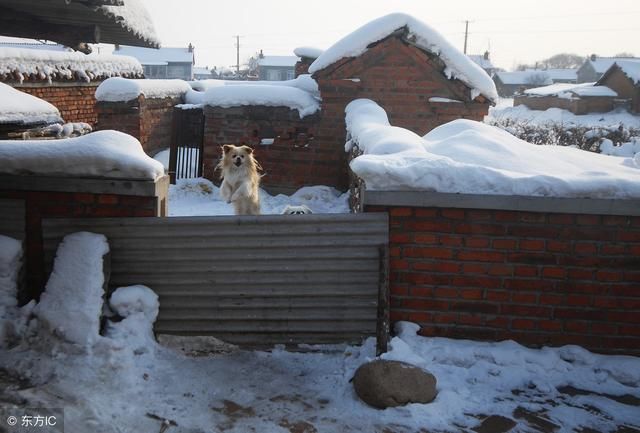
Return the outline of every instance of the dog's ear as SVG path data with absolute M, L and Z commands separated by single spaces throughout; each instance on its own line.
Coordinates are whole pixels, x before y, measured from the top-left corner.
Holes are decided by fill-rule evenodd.
M 230 151 L 234 146 L 232 145 L 226 144 L 222 146 L 222 150 L 225 155 L 228 151 Z
M 252 154 L 253 152 L 253 148 L 252 148 L 248 146 L 244 145 L 240 147 L 245 150 L 248 154 Z

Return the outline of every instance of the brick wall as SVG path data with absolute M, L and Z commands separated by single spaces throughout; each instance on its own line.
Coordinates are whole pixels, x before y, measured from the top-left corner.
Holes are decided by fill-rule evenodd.
M 218 173 L 214 177 L 213 170 L 221 155 L 220 147 L 224 144 L 248 145 L 254 147 L 256 158 L 263 167 L 265 175 L 262 179 L 262 185 L 272 192 L 291 192 L 305 185 L 335 185 L 337 179 L 345 169 L 343 158 L 344 151 L 338 151 L 326 147 L 317 141 L 318 127 L 318 116 L 313 115 L 300 119 L 297 111 L 284 107 L 245 106 L 231 108 L 205 107 L 204 176 L 217 181 Z M 272 145 L 260 145 L 262 138 L 275 138 Z
M 47 218 L 99 217 L 137 217 L 166 216 L 168 179 L 163 182 L 159 182 L 155 193 L 151 193 L 147 195 L 129 195 L 133 193 L 77 192 L 26 190 L 23 188 L 13 189 L 9 186 L 0 191 L 0 199 L 15 199 L 24 200 L 25 208 L 25 241 L 26 272 L 27 278 L 25 291 L 19 295 L 21 301 L 25 302 L 38 297 L 44 288 L 46 281 L 44 265 L 42 230 L 42 219 Z M 70 184 L 76 184 L 69 189 L 82 190 L 82 179 L 69 179 Z M 125 189 L 136 189 L 130 185 L 135 182 L 128 181 L 128 186 L 123 184 Z
M 97 102 L 96 107 L 98 118 L 96 129 L 101 130 L 112 129 L 124 132 L 137 138 L 141 143 L 146 153 L 152 156 L 160 150 L 170 148 L 172 126 L 173 108 L 176 104 L 182 103 L 181 98 L 148 99 L 141 95 L 135 100 L 124 102 Z
M 52 104 L 59 110 L 65 122 L 84 122 L 94 126 L 97 120 L 97 114 L 95 108 L 95 91 L 99 83 L 89 83 L 83 84 L 75 83 L 72 85 L 61 83 L 55 83 L 51 84 L 46 84 L 14 85 L 17 90 L 31 94 Z
M 579 115 L 591 113 L 601 113 L 611 111 L 614 107 L 614 98 L 610 97 L 583 97 L 579 99 L 573 99 L 561 98 L 553 96 L 538 97 L 516 96 L 514 99 L 514 106 L 523 105 L 533 110 L 546 110 L 550 108 L 558 108 L 568 110 L 575 114 Z
M 512 339 L 532 346 L 577 344 L 597 352 L 619 352 L 640 355 L 640 217 L 451 208 L 367 206 L 366 211 L 388 211 L 390 216 L 390 269 L 391 321 L 406 320 L 420 324 L 422 335 L 488 340 Z

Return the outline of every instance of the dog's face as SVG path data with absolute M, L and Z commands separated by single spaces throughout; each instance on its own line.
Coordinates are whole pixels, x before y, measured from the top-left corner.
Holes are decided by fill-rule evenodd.
M 243 166 L 247 166 L 251 165 L 252 159 L 253 149 L 248 146 L 222 145 L 223 155 L 223 165 L 227 167 L 235 166 L 236 168 L 240 168 Z

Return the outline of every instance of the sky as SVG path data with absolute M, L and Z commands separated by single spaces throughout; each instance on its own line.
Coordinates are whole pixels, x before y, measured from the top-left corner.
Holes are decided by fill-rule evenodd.
M 151 16 L 163 47 L 195 45 L 196 66 L 233 66 L 236 62 L 235 34 L 240 36 L 240 58 L 243 62 L 261 49 L 267 55 L 293 55 L 293 49 L 300 46 L 311 46 L 326 49 L 342 37 L 371 20 L 393 12 L 402 12 L 410 14 L 432 26 L 459 48 L 463 50 L 465 21 L 469 20 L 468 54 L 480 54 L 488 50 L 495 65 L 511 71 L 519 63 L 533 63 L 564 51 L 586 56 L 595 53 L 602 56 L 611 56 L 626 51 L 640 57 L 640 3 L 635 0 L 615 0 L 608 2 L 588 0 L 533 0 L 525 1 L 503 0 L 453 0 L 449 2 L 422 0 L 325 0 L 317 2 L 282 0 L 245 0 L 241 2 L 200 0 L 142 0 Z

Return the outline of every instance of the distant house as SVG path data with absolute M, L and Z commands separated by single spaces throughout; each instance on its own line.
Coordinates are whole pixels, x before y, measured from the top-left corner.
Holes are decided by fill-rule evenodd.
M 280 81 L 289 80 L 295 78 L 295 66 L 298 60 L 298 56 L 265 56 L 261 50 L 257 60 L 258 70 L 258 79 L 266 81 Z
M 577 68 L 571 68 L 563 69 L 557 68 L 559 69 L 546 69 L 545 71 L 550 77 L 554 84 L 559 83 L 577 83 Z
M 523 105 L 531 109 L 544 111 L 550 108 L 558 108 L 566 110 L 578 115 L 600 112 L 606 112 L 611 111 L 614 107 L 614 100 L 618 95 L 616 91 L 609 87 L 604 85 L 596 85 L 596 83 L 583 83 L 579 84 L 571 83 L 558 83 L 552 85 L 525 90 L 522 95 L 516 95 L 514 99 L 514 106 Z
M 606 71 L 598 81 L 597 85 L 602 86 L 606 86 L 614 90 L 618 96 L 617 103 L 625 103 L 631 112 L 640 113 L 640 61 L 618 60 Z
M 498 69 L 492 63 L 489 57 L 489 52 L 485 50 L 485 53 L 481 55 L 467 55 L 472 61 L 480 66 L 489 76 L 493 76 L 493 75 Z
M 628 58 L 620 57 L 599 57 L 594 54 L 587 58 L 583 64 L 577 69 L 577 83 L 592 82 L 598 81 L 607 70 L 615 63 L 621 61 L 636 62 L 640 62 L 640 58 L 626 57 Z
M 498 93 L 502 97 L 512 97 L 515 93 L 520 93 L 527 89 L 553 84 L 553 81 L 549 75 L 543 70 L 525 70 L 527 71 L 504 72 L 496 72 L 493 77 Z
M 136 58 L 143 65 L 145 78 L 156 79 L 175 79 L 192 80 L 194 77 L 194 67 L 195 63 L 194 48 L 191 44 L 185 48 L 176 48 L 172 47 L 156 49 L 126 46 L 118 46 L 117 44 L 113 54 L 130 56 Z
M 217 71 L 214 69 L 210 69 L 207 67 L 194 67 L 193 70 L 193 79 L 196 80 L 214 79 L 219 77 L 218 76 Z

